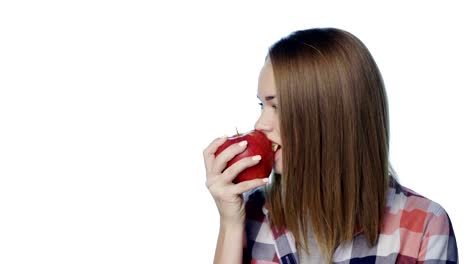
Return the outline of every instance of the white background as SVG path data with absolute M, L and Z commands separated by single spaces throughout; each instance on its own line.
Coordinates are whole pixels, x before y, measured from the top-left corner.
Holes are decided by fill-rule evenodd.
M 389 99 L 391 124 L 391 160 L 403 184 L 442 205 L 449 213 L 456 232 L 461 259 L 465 259 L 468 240 L 466 196 L 467 128 L 467 20 L 462 1 L 392 1 L 302 1 L 167 1 L 163 4 L 155 1 L 1 1 L 0 6 L 0 263 L 193 263 L 211 263 L 218 233 L 218 219 L 216 207 L 205 185 L 202 151 L 215 137 L 251 129 L 260 112 L 256 97 L 258 75 L 268 48 L 275 41 L 295 30 L 316 27 L 338 27 L 353 33 L 365 43 L 375 58 L 384 78 Z

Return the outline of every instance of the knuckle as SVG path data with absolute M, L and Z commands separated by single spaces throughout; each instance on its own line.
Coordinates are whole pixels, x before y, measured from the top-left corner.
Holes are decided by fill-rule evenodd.
M 251 166 L 257 163 L 257 161 L 254 161 L 251 157 L 247 157 L 243 159 L 242 160 L 242 164 L 244 164 L 246 166 Z
M 244 161 L 240 160 L 236 162 L 227 168 L 225 169 L 230 173 L 238 173 L 245 167 L 243 162 Z
M 204 149 L 203 152 L 204 155 L 208 155 L 210 151 L 210 148 L 208 147 Z
M 251 166 L 251 160 L 250 162 L 249 158 L 245 158 L 243 159 L 242 159 L 233 164 L 230 168 L 232 167 L 234 172 L 238 174 L 239 173 L 245 169 Z
M 217 159 L 221 159 L 221 160 L 225 159 L 225 158 L 227 154 L 227 152 L 225 151 L 223 151 L 219 153 L 218 152 L 218 156 L 217 154 L 216 157 Z
M 237 143 L 236 143 L 232 145 L 227 148 L 232 152 L 237 152 L 243 148 Z
M 233 177 L 235 173 L 236 175 L 236 169 L 234 165 L 232 166 L 231 166 L 224 170 L 223 174 L 222 172 L 224 178 L 231 178 L 232 175 Z

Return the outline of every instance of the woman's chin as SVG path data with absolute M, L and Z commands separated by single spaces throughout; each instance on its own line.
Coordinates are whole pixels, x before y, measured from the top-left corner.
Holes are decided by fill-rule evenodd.
M 274 172 L 278 174 L 282 174 L 282 163 L 281 165 L 282 160 L 281 153 L 282 155 L 281 150 L 278 150 L 276 154 L 275 152 L 275 159 L 273 164 L 273 168 Z
M 280 164 L 276 162 L 275 161 L 273 168 L 274 173 L 278 174 L 282 174 L 282 168 Z

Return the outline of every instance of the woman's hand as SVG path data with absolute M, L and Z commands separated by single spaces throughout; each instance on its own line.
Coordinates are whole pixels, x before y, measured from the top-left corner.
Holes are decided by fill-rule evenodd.
M 206 174 L 206 186 L 215 200 L 222 222 L 226 223 L 235 224 L 244 223 L 245 215 L 242 193 L 260 186 L 265 185 L 268 179 L 256 179 L 233 184 L 232 181 L 240 172 L 247 168 L 257 164 L 260 160 L 255 160 L 250 157 L 244 158 L 238 161 L 228 168 L 225 169 L 228 162 L 235 156 L 243 152 L 246 148 L 247 141 L 232 145 L 222 151 L 216 158 L 214 154 L 218 148 L 226 141 L 227 137 L 223 137 L 215 140 L 203 151 Z

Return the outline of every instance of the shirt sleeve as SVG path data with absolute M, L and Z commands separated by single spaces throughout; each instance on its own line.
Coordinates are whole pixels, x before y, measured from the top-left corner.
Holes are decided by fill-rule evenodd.
M 445 210 L 440 206 L 433 212 L 429 213 L 427 218 L 426 227 L 424 231 L 418 257 L 418 263 L 458 263 L 458 249 L 451 221 Z

